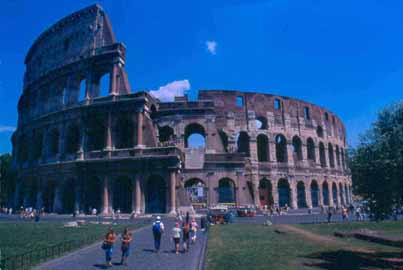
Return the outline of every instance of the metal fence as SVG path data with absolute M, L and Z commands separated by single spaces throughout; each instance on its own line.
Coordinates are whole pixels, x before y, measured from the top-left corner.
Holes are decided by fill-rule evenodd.
M 0 270 L 21 270 L 30 269 L 34 266 L 42 262 L 44 262 L 54 258 L 59 257 L 63 254 L 82 247 L 92 243 L 98 240 L 101 240 L 103 236 L 98 236 L 94 235 L 80 239 L 67 241 L 50 246 L 37 249 L 21 254 L 13 256 L 8 257 L 4 259 L 0 260 Z

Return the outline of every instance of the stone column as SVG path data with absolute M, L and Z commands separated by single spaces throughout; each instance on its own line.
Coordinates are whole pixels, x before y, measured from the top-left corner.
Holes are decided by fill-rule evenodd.
M 74 197 L 74 211 L 80 211 L 81 205 L 81 186 L 78 180 L 74 182 L 75 186 L 74 191 L 75 192 Z
M 297 191 L 296 182 L 293 180 L 291 180 L 290 183 L 290 189 L 291 195 L 290 193 L 291 204 L 291 208 L 296 209 L 298 208 L 297 197 Z
M 338 183 L 336 181 L 336 194 L 337 206 L 340 207 L 341 205 L 341 199 L 339 189 Z
M 330 163 L 330 159 L 329 154 L 328 145 L 324 145 L 325 147 L 324 146 L 325 151 L 324 151 L 326 163 L 326 167 L 329 168 L 331 168 Z
M 112 117 L 111 112 L 108 112 L 107 121 L 107 133 L 106 146 L 106 150 L 112 150 Z
M 329 206 L 332 207 L 334 206 L 333 197 L 333 193 L 332 182 L 330 181 L 328 181 L 328 192 L 329 202 Z
M 323 185 L 322 185 L 323 183 L 319 181 L 318 182 L 318 191 L 319 195 L 318 193 L 319 200 L 318 205 L 319 203 L 319 207 L 322 206 L 324 206 L 323 193 Z
M 53 205 L 53 212 L 60 213 L 61 213 L 63 208 L 62 199 L 62 190 L 61 183 L 57 183 L 55 189 L 55 193 Z
M 88 73 L 86 77 L 86 79 L 85 84 L 86 82 L 85 91 L 85 100 L 87 100 L 87 101 L 91 98 L 93 93 L 92 94 L 93 86 L 93 75 L 92 73 Z
M 279 197 L 277 185 L 278 183 L 279 182 L 275 181 L 273 182 L 272 183 L 272 191 L 273 201 L 274 205 L 278 206 L 279 204 Z
M 321 168 L 321 160 L 320 155 L 319 144 L 319 140 L 316 145 L 315 143 L 315 159 L 317 168 Z
M 277 162 L 276 151 L 276 149 L 274 139 L 270 138 L 273 136 L 271 135 L 269 135 L 269 160 L 272 162 Z
M 304 182 L 305 188 L 305 195 L 306 203 L 308 208 L 312 208 L 312 198 L 310 184 L 308 181 L 308 184 L 305 184 Z
M 110 81 L 109 94 L 112 95 L 116 95 L 118 94 L 117 83 L 118 68 L 117 64 L 113 64 L 113 66 L 110 75 Z
M 176 178 L 177 174 L 175 170 L 172 170 L 170 173 L 170 181 L 169 185 L 170 189 L 170 210 L 169 214 L 174 215 L 176 215 Z
M 109 204 L 109 185 L 108 176 L 105 175 L 102 182 L 103 186 L 102 192 L 103 190 L 102 199 L 102 214 L 105 215 L 109 214 L 111 206 Z
M 137 214 L 141 214 L 141 180 L 141 176 L 140 174 L 136 174 L 135 179 L 134 195 L 135 199 L 135 213 Z
M 309 165 L 308 161 L 308 157 L 307 146 L 305 142 L 304 141 L 301 145 L 302 151 L 302 159 L 303 157 L 302 161 L 304 165 L 304 166 L 308 167 Z
M 137 145 L 138 147 L 142 147 L 143 145 L 143 117 L 144 119 L 143 112 L 141 111 L 138 112 L 137 129 Z
M 82 160 L 84 159 L 84 152 L 87 148 L 86 144 L 87 142 L 86 136 L 86 131 L 85 124 L 83 123 L 81 124 L 80 135 L 80 142 L 79 149 L 77 155 L 77 159 Z
M 292 167 L 293 166 L 294 166 L 293 150 L 293 146 L 291 141 L 290 143 L 287 138 L 287 153 L 288 165 Z
M 262 208 L 261 207 L 259 196 L 259 181 L 258 176 L 257 174 L 253 174 L 252 176 L 251 174 L 252 185 L 254 201 L 254 205 L 258 208 Z
M 64 151 L 65 142 L 64 144 L 65 138 L 65 127 L 64 125 L 60 125 L 59 128 L 59 137 L 58 148 L 58 152 L 56 156 L 57 161 L 58 160 L 63 159 L 65 150 Z

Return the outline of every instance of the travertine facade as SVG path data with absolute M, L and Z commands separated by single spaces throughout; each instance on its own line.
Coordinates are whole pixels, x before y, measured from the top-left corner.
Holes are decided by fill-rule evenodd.
M 174 102 L 161 102 L 145 92 L 132 93 L 125 69 L 125 45 L 117 42 L 107 16 L 97 4 L 64 18 L 39 36 L 27 54 L 23 93 L 18 104 L 18 128 L 12 137 L 14 162 L 20 180 L 15 200 L 16 205 L 43 207 L 48 211 L 71 213 L 75 209 L 87 210 L 94 207 L 107 214 L 114 208 L 126 212 L 175 212 L 178 206 L 222 203 L 263 206 L 273 204 L 286 205 L 295 208 L 348 204 L 351 200 L 351 181 L 345 162 L 346 145 L 345 128 L 339 118 L 324 108 L 297 99 L 267 94 L 233 91 L 201 90 L 197 101 L 188 101 L 186 97 L 177 97 Z M 204 147 L 192 148 L 188 138 L 194 134 L 200 134 L 205 140 Z M 108 85 L 103 84 L 107 76 Z

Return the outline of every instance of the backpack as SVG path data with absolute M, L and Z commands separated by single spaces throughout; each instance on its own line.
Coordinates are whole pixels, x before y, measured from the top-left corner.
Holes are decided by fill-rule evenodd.
M 153 228 L 152 229 L 154 234 L 156 235 L 160 235 L 161 233 L 161 226 L 160 222 L 157 222 L 153 224 Z

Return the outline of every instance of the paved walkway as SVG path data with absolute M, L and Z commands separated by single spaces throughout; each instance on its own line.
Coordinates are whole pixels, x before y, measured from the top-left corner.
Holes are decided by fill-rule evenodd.
M 198 232 L 198 238 L 196 244 L 192 245 L 189 252 L 176 255 L 173 251 L 174 244 L 171 240 L 171 230 L 174 224 L 173 220 L 163 220 L 167 232 L 162 237 L 161 251 L 158 254 L 153 252 L 153 242 L 151 226 L 149 226 L 136 230 L 133 235 L 133 240 L 127 266 L 120 265 L 120 258 L 121 254 L 120 247 L 120 241 L 116 243 L 112 259 L 113 267 L 108 269 L 140 269 L 145 270 L 158 269 L 171 270 L 178 269 L 195 270 L 199 269 L 199 263 L 204 257 L 202 253 L 207 240 L 207 235 L 202 232 Z M 45 263 L 35 268 L 37 270 L 60 270 L 83 269 L 89 270 L 94 269 L 106 269 L 105 264 L 105 257 L 104 252 L 101 248 L 101 242 L 97 243 L 65 256 Z

